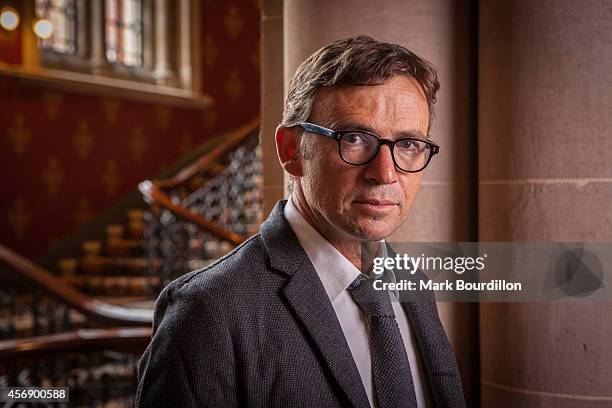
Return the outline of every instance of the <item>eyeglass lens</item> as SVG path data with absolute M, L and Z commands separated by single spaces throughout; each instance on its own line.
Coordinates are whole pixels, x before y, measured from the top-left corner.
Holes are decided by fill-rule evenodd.
M 340 153 L 343 160 L 351 164 L 357 165 L 364 164 L 370 161 L 378 151 L 379 140 L 374 136 L 366 133 L 356 132 L 350 132 L 342 135 L 340 142 Z M 392 153 L 396 164 L 401 170 L 408 171 L 419 171 L 425 167 L 431 154 L 431 150 L 430 145 L 422 141 L 406 139 L 396 142 Z

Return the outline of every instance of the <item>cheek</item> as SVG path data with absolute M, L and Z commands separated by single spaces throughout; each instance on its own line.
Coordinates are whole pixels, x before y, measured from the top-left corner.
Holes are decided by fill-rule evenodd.
M 404 199 L 404 211 L 408 211 L 410 209 L 411 205 L 414 200 L 421 183 L 422 173 L 414 173 L 416 174 L 405 175 L 401 182 Z
M 310 199 L 321 209 L 333 209 L 337 212 L 342 212 L 345 208 L 356 183 L 358 168 L 349 168 L 347 164 L 334 156 L 330 157 L 320 157 L 318 160 L 309 161 L 307 168 L 304 174 L 303 181 L 304 187 L 310 195 Z
M 302 178 L 302 182 L 305 191 L 309 196 L 308 198 L 319 207 L 321 207 L 331 200 L 333 200 L 333 186 L 336 181 L 334 173 L 331 169 L 330 160 L 326 157 L 322 157 L 319 152 L 315 152 L 318 155 L 316 160 L 308 159 L 304 165 L 304 174 Z

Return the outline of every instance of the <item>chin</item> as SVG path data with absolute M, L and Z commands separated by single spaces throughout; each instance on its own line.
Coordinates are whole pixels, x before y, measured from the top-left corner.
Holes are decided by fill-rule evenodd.
M 392 234 L 395 229 L 390 229 L 388 223 L 379 228 L 373 227 L 372 229 L 372 225 L 367 225 L 357 226 L 354 230 L 354 235 L 361 240 L 366 241 L 379 241 L 386 238 Z

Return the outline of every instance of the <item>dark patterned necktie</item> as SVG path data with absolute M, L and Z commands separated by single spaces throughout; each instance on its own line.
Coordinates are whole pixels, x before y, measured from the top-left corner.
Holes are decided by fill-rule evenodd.
M 372 370 L 376 399 L 380 408 L 417 408 L 414 386 L 408 358 L 395 317 L 388 291 L 375 290 L 373 286 L 374 279 L 369 279 L 361 275 L 352 282 L 347 289 L 355 301 L 367 317 L 369 324 L 370 347 Z

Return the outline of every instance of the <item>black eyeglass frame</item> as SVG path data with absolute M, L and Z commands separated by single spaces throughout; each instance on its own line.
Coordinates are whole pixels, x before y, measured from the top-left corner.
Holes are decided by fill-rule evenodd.
M 378 154 L 382 145 L 388 145 L 390 149 L 393 162 L 394 162 L 395 167 L 404 172 L 411 173 L 417 173 L 422 171 L 427 167 L 433 156 L 439 153 L 439 145 L 432 141 L 412 137 L 406 138 L 402 138 L 394 140 L 384 139 L 373 133 L 367 131 L 354 129 L 338 130 L 333 130 L 322 126 L 307 122 L 303 122 L 296 125 L 301 127 L 308 132 L 321 135 L 335 140 L 338 144 L 338 151 L 341 159 L 348 164 L 358 166 L 365 165 L 373 161 Z M 370 159 L 363 163 L 357 164 L 345 160 L 342 154 L 341 140 L 344 135 L 352 132 L 357 132 L 373 136 L 377 139 L 378 145 L 375 152 Z M 422 168 L 418 170 L 405 170 L 398 165 L 395 158 L 394 149 L 396 143 L 406 140 L 412 140 L 425 143 L 429 146 L 431 153 Z

